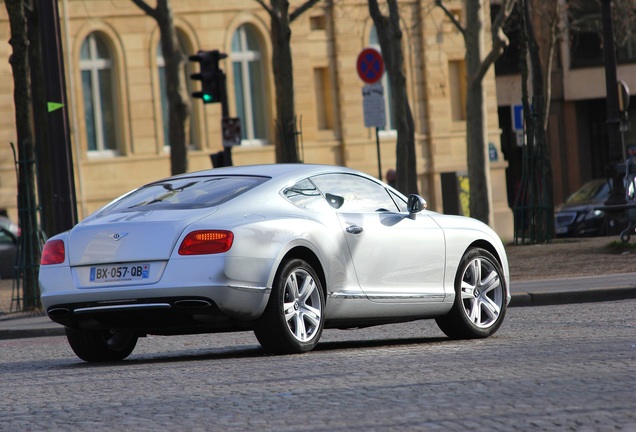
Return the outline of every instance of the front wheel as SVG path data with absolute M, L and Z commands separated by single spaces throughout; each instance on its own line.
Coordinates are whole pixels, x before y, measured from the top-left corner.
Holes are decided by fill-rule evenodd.
M 325 300 L 323 289 L 320 281 L 312 267 L 305 261 L 298 259 L 291 259 L 283 263 L 275 278 L 268 304 L 264 313 L 255 324 L 254 332 L 259 342 L 265 350 L 277 354 L 289 354 L 306 352 L 312 349 L 317 345 L 323 329 Z
M 495 333 L 500 326 L 505 316 L 507 299 L 504 274 L 498 262 L 490 252 L 480 248 L 470 248 L 462 258 L 455 281 L 455 301 L 452 309 L 447 315 L 437 318 L 436 321 L 441 330 L 450 338 L 458 339 L 485 338 Z
M 79 358 L 88 362 L 100 362 L 117 361 L 122 360 L 130 355 L 135 348 L 138 338 L 135 334 L 128 332 L 113 332 L 106 330 L 95 330 L 81 329 L 65 327 L 67 339 L 72 349 Z

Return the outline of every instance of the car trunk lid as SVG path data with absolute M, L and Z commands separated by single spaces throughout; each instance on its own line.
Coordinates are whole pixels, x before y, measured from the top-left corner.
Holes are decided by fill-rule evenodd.
M 67 244 L 72 246 L 67 252 L 70 265 L 75 266 L 116 262 L 149 261 L 168 260 L 181 234 L 185 228 L 193 222 L 216 211 L 215 207 L 204 213 L 200 209 L 194 210 L 166 210 L 116 213 L 86 220 L 77 226 L 70 232 Z

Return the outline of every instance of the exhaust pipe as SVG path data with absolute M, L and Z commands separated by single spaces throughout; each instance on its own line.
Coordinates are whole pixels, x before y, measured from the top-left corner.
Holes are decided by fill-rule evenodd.
M 52 308 L 47 311 L 48 316 L 51 318 L 62 318 L 70 315 L 71 313 L 70 309 L 64 308 Z
M 179 300 L 175 301 L 174 306 L 179 308 L 190 309 L 200 309 L 207 308 L 213 305 L 208 301 L 199 299 L 188 299 L 186 300 Z

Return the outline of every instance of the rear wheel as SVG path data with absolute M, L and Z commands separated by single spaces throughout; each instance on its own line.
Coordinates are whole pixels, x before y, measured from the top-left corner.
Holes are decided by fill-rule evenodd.
M 284 262 L 275 278 L 268 304 L 265 311 L 256 323 L 254 332 L 260 344 L 268 351 L 278 354 L 287 354 L 307 352 L 314 348 L 317 344 L 321 335 L 324 323 L 324 307 L 325 303 L 324 294 L 320 281 L 312 267 L 305 261 L 298 259 L 292 259 Z
M 135 334 L 128 332 L 101 330 L 91 330 L 66 327 L 66 333 L 67 339 L 71 347 L 77 356 L 81 359 L 88 362 L 98 362 L 119 361 L 129 356 L 135 348 L 138 338 Z
M 505 281 L 502 269 L 498 262 L 490 252 L 480 248 L 471 248 L 465 253 L 459 266 L 455 281 L 455 302 L 450 312 L 446 315 L 436 319 L 437 324 L 444 333 L 451 338 L 457 339 L 484 338 L 496 333 L 504 318 L 506 310 L 506 296 Z

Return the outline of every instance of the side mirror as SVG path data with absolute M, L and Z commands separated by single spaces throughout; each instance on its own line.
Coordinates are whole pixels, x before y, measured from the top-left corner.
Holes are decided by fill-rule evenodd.
M 414 218 L 415 214 L 419 213 L 423 210 L 427 208 L 427 203 L 425 199 L 420 196 L 415 194 L 411 194 L 408 199 L 407 207 L 410 217 Z

